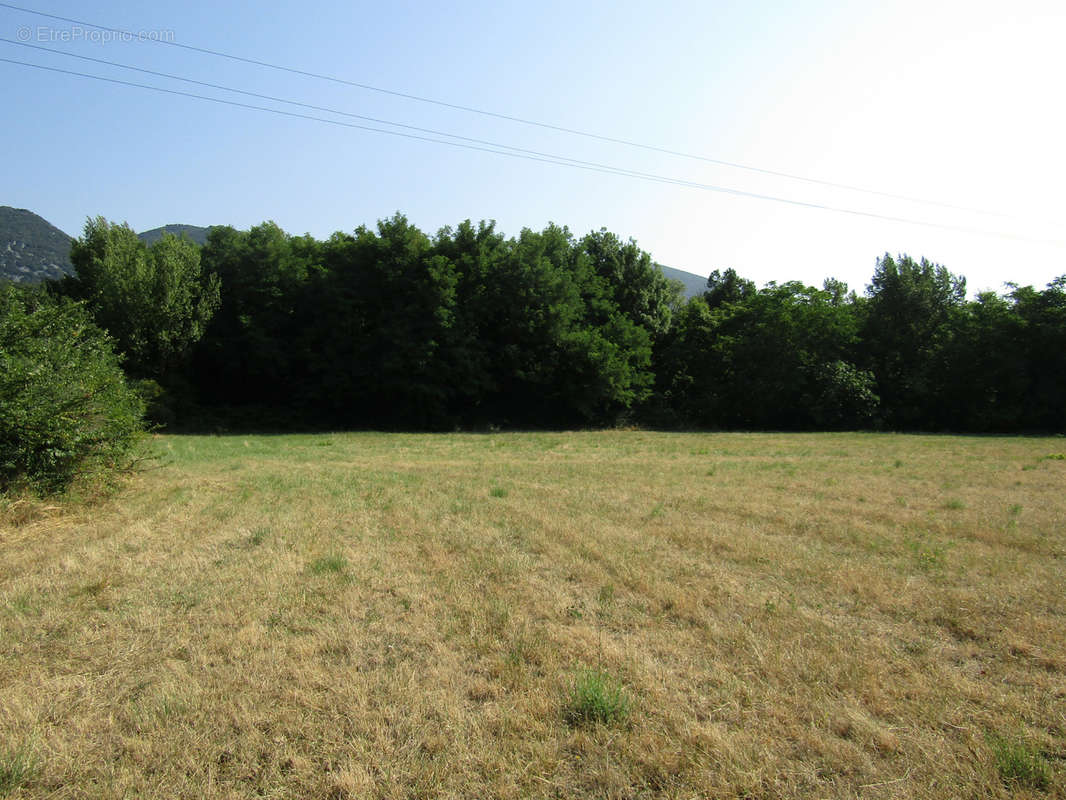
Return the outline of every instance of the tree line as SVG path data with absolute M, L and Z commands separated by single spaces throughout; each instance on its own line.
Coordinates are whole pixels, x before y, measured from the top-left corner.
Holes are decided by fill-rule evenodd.
M 122 368 L 156 422 L 176 429 L 395 428 L 434 430 L 496 426 L 602 426 L 628 422 L 663 427 L 790 430 L 877 429 L 983 432 L 1063 431 L 1066 402 L 1066 275 L 1040 290 L 1009 284 L 1004 294 L 987 292 L 967 301 L 964 278 L 924 259 L 884 254 L 862 294 L 831 278 L 818 288 L 794 281 L 757 286 L 731 269 L 710 273 L 704 294 L 684 301 L 680 285 L 665 278 L 648 253 L 604 229 L 579 238 L 556 224 L 506 237 L 490 222 L 460 224 L 428 235 L 399 215 L 322 240 L 288 234 L 270 221 L 246 230 L 212 227 L 203 246 L 168 235 L 146 246 L 128 226 L 93 218 L 71 248 L 74 275 L 48 284 L 33 303 L 71 303 L 106 332 L 122 359 Z

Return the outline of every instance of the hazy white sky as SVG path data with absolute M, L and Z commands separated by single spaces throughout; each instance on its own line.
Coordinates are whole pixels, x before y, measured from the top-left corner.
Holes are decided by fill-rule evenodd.
M 701 275 L 730 266 L 758 282 L 839 277 L 861 291 L 884 251 L 928 257 L 967 277 L 972 292 L 1012 281 L 1040 286 L 1066 272 L 1065 155 L 1066 3 L 1036 0 L 1013 2 L 707 2 L 370 3 L 312 0 L 299 4 L 191 2 L 172 4 L 20 0 L 16 5 L 395 90 L 764 169 L 991 212 L 987 214 L 839 189 L 563 134 L 150 43 L 108 41 L 90 28 L 0 7 L 0 37 L 336 109 L 707 185 L 939 225 L 948 229 L 804 207 L 446 147 L 2 63 L 5 118 L 0 139 L 8 156 L 0 204 L 29 208 L 75 235 L 90 214 L 128 221 L 138 231 L 171 222 L 246 226 L 272 218 L 288 231 L 323 237 L 401 211 L 427 232 L 466 219 L 494 218 L 507 234 L 557 221 L 579 234 L 602 226 L 636 240 L 660 262 Z M 0 57 L 279 108 L 289 107 L 0 42 Z

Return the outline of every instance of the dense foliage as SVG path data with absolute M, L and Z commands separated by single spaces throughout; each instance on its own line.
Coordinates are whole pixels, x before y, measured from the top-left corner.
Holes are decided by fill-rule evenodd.
M 75 272 L 63 280 L 61 293 L 86 302 L 98 324 L 109 332 L 126 358 L 126 368 L 132 376 L 143 379 L 165 379 L 183 363 L 192 345 L 199 341 L 219 302 L 219 283 L 217 275 L 202 279 L 199 247 L 189 240 L 165 233 L 149 247 L 126 225 L 114 225 L 99 217 L 86 223 L 84 235 L 72 243 L 71 258 Z
M 127 465 L 142 429 L 143 401 L 128 385 L 107 335 L 92 323 L 83 307 L 68 300 L 56 301 L 40 291 L 0 285 L 0 491 L 24 488 L 46 493 L 62 490 L 78 477 L 106 475 Z
M 212 227 L 203 247 L 167 236 L 148 249 L 125 227 L 92 220 L 72 250 L 77 275 L 56 288 L 88 302 L 97 322 L 117 339 L 131 376 L 158 381 L 179 413 L 171 420 L 190 427 L 347 427 L 444 429 L 460 426 L 562 426 L 615 424 L 622 421 L 711 428 L 1062 431 L 1066 390 L 1066 278 L 1041 290 L 1013 285 L 1005 296 L 988 293 L 967 302 L 964 279 L 929 261 L 884 255 L 863 295 L 830 278 L 820 289 L 792 281 L 758 288 L 732 270 L 711 272 L 705 293 L 688 301 L 636 244 L 601 230 L 580 238 L 555 225 L 507 238 L 490 223 L 464 223 L 429 236 L 400 215 L 323 240 L 287 234 L 270 221 L 247 230 Z

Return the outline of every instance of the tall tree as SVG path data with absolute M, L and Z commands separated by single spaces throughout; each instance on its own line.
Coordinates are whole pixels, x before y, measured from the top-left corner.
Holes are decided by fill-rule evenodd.
M 292 409 L 294 386 L 304 358 L 293 349 L 299 330 L 296 317 L 304 302 L 303 294 L 310 273 L 317 269 L 318 245 L 310 236 L 292 237 L 273 222 L 265 222 L 243 232 L 227 226 L 212 227 L 202 253 L 203 265 L 221 279 L 221 308 L 212 321 L 196 353 L 197 378 L 202 396 L 213 404 L 225 406 L 253 405 Z
M 965 293 L 965 279 L 950 273 L 946 268 L 923 259 L 916 261 L 905 254 L 895 258 L 886 253 L 878 262 L 867 293 L 866 314 L 862 331 L 866 367 L 874 372 L 888 425 L 902 429 L 935 427 L 945 422 L 937 417 L 936 409 L 942 406 L 942 373 L 938 368 L 941 350 L 949 338 L 951 313 L 963 304 Z
M 193 346 L 200 338 L 219 304 L 219 281 L 217 276 L 202 274 L 199 247 L 190 241 L 167 234 L 148 248 L 126 224 L 118 225 L 98 217 L 87 221 L 83 236 L 72 243 L 71 258 L 75 273 L 58 285 L 60 292 L 84 301 L 98 325 L 108 331 L 125 357 L 125 369 L 130 376 L 165 381 L 183 364 Z

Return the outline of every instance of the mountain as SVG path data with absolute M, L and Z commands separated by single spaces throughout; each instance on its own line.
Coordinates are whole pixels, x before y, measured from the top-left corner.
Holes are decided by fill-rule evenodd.
M 163 233 L 170 233 L 180 238 L 183 235 L 200 246 L 205 245 L 209 228 L 185 224 L 168 224 L 161 227 L 140 233 L 137 236 L 148 245 L 150 245 L 162 238 Z
M 691 273 L 657 264 L 659 268 L 667 278 L 681 282 L 685 290 L 684 294 L 686 299 L 703 294 L 707 288 L 707 279 Z
M 27 210 L 0 206 L 0 280 L 10 280 L 17 283 L 37 283 L 50 278 L 60 278 L 73 271 L 69 256 L 72 238 L 39 216 Z

